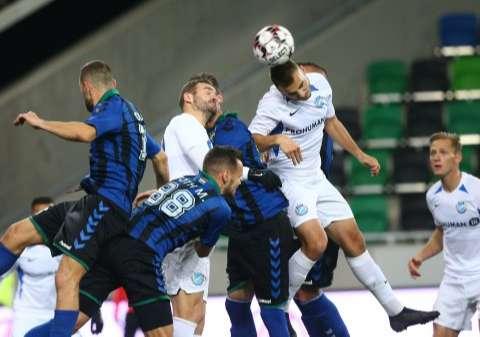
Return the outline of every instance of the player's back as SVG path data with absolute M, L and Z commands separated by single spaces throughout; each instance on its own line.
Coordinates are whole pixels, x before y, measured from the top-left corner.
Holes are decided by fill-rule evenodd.
M 283 134 L 288 136 L 296 142 L 301 148 L 303 161 L 295 167 L 289 158 L 275 146 L 270 152 L 268 166 L 282 177 L 285 175 L 303 177 L 320 174 L 321 160 L 319 156 L 322 143 L 323 131 L 326 119 L 333 117 L 335 113 L 332 101 L 332 90 L 326 78 L 318 73 L 307 73 L 310 83 L 311 97 L 305 101 L 297 101 L 289 100 L 274 86 L 263 96 L 258 105 L 256 114 L 249 127 L 250 132 L 264 135 Z
M 431 186 L 427 193 L 427 204 L 433 216 L 436 226 L 442 227 L 444 235 L 443 248 L 445 263 L 445 274 L 457 277 L 458 276 L 480 275 L 480 246 L 478 243 L 480 240 L 480 179 L 462 171 L 462 177 L 460 182 L 456 189 L 450 192 L 444 189 L 440 181 Z
M 143 117 L 133 104 L 120 96 L 116 91 L 111 96 L 107 97 L 96 105 L 92 114 L 86 123 L 96 127 L 96 139 L 90 143 L 90 174 L 82 180 L 81 185 L 88 193 L 98 194 L 106 198 L 130 215 L 132 201 L 137 194 L 138 186 L 143 176 L 147 158 L 159 151 L 159 147 L 147 133 Z
M 201 162 L 204 156 L 212 146 L 207 133 L 203 125 L 190 114 L 183 113 L 172 118 L 165 130 L 162 146 L 168 158 L 168 163 L 170 175 L 170 180 L 189 175 L 196 175 L 202 167 Z M 191 152 L 194 147 L 197 151 L 204 152 L 199 157 L 199 162 L 195 162 L 194 158 L 199 154 Z M 199 148 L 195 147 L 200 144 L 204 145 Z
M 26 248 L 20 256 L 17 262 L 18 283 L 14 301 L 14 310 L 41 310 L 54 311 L 56 302 L 55 275 L 58 268 L 61 256 L 56 257 L 52 257 L 49 248 L 43 245 L 35 245 Z
M 221 195 L 217 183 L 205 173 L 201 173 L 195 176 L 187 176 L 176 179 L 163 186 L 150 196 L 139 209 L 135 210 L 130 226 L 130 235 L 144 242 L 162 257 L 193 239 L 197 237 L 207 246 L 213 246 L 217 239 L 221 230 L 230 218 L 231 212 L 229 206 Z

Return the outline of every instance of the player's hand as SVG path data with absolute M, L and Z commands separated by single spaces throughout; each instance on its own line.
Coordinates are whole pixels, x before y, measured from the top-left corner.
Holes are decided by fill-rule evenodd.
M 291 159 L 293 163 L 295 166 L 297 165 L 303 160 L 300 147 L 298 144 L 287 136 L 283 135 L 282 134 L 279 138 L 278 144 L 283 153 L 290 159 Z
M 420 269 L 420 267 L 422 263 L 423 262 L 414 257 L 413 257 L 409 260 L 408 265 L 409 272 L 411 276 L 411 277 L 415 279 L 421 276 Z
M 137 195 L 133 202 L 133 206 L 135 207 L 139 207 L 140 204 L 151 196 L 157 190 L 147 190 L 149 191 L 142 192 Z
M 102 332 L 104 324 L 103 319 L 101 315 L 100 308 L 91 318 L 91 330 L 92 334 L 99 334 Z
M 250 168 L 248 174 L 248 180 L 254 181 L 260 183 L 265 187 L 267 191 L 271 191 L 275 189 L 280 188 L 282 185 L 280 178 L 272 171 L 267 169 L 256 169 Z
M 26 123 L 33 127 L 37 129 L 39 128 L 43 121 L 36 113 L 32 111 L 28 111 L 28 112 L 19 114 L 14 121 L 14 125 L 17 126 L 24 125 L 22 124 Z
M 362 153 L 358 158 L 359 162 L 370 169 L 370 172 L 372 176 L 376 176 L 380 173 L 381 167 L 377 159 L 376 158 L 365 153 Z

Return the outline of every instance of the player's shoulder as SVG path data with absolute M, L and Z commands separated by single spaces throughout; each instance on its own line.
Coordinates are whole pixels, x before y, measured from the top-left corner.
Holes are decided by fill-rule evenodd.
M 466 189 L 468 190 L 469 188 L 475 191 L 479 191 L 480 189 L 480 179 L 477 177 L 473 175 L 466 172 L 462 172 L 462 179 L 465 186 L 466 184 Z
M 203 126 L 191 115 L 186 113 L 181 113 L 181 114 L 174 116 L 170 121 L 167 126 L 167 128 L 171 130 L 173 129 L 182 131 L 184 133 L 194 130 L 205 130 Z
M 269 91 L 266 92 L 259 102 L 257 110 L 257 113 L 272 114 L 277 114 L 283 111 L 289 112 L 291 109 L 289 107 L 284 95 L 272 84 Z
M 443 189 L 442 186 L 441 182 L 440 180 L 431 185 L 429 189 L 427 190 L 426 195 L 427 202 L 430 202 L 436 194 L 437 194 L 441 193 Z
M 327 93 L 331 93 L 332 89 L 328 80 L 324 75 L 318 72 L 310 72 L 306 74 L 310 81 L 310 85 L 314 87 L 314 89 L 316 89 L 320 91 L 326 91 Z

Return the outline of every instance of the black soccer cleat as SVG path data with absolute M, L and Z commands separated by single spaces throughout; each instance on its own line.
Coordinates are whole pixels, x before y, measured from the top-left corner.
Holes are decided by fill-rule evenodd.
M 289 318 L 289 314 L 287 313 L 285 313 L 285 315 L 287 322 L 288 329 L 290 337 L 297 337 L 296 331 L 294 330 L 292 326 Z
M 402 311 L 398 314 L 394 316 L 389 317 L 391 327 L 394 331 L 399 332 L 407 329 L 407 327 L 418 324 L 424 324 L 429 322 L 433 320 L 438 317 L 440 313 L 437 311 L 421 311 L 408 308 L 404 307 Z

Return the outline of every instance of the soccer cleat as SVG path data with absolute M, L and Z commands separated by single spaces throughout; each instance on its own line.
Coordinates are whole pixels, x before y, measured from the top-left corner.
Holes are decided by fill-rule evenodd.
M 402 311 L 398 314 L 394 316 L 389 317 L 391 327 L 394 331 L 399 332 L 405 330 L 407 327 L 418 324 L 424 324 L 429 322 L 433 320 L 439 316 L 439 311 L 421 311 L 408 308 L 404 307 Z
M 289 333 L 290 337 L 297 337 L 296 331 L 294 330 L 292 326 L 289 318 L 289 314 L 287 313 L 285 313 L 285 315 L 287 323 Z

